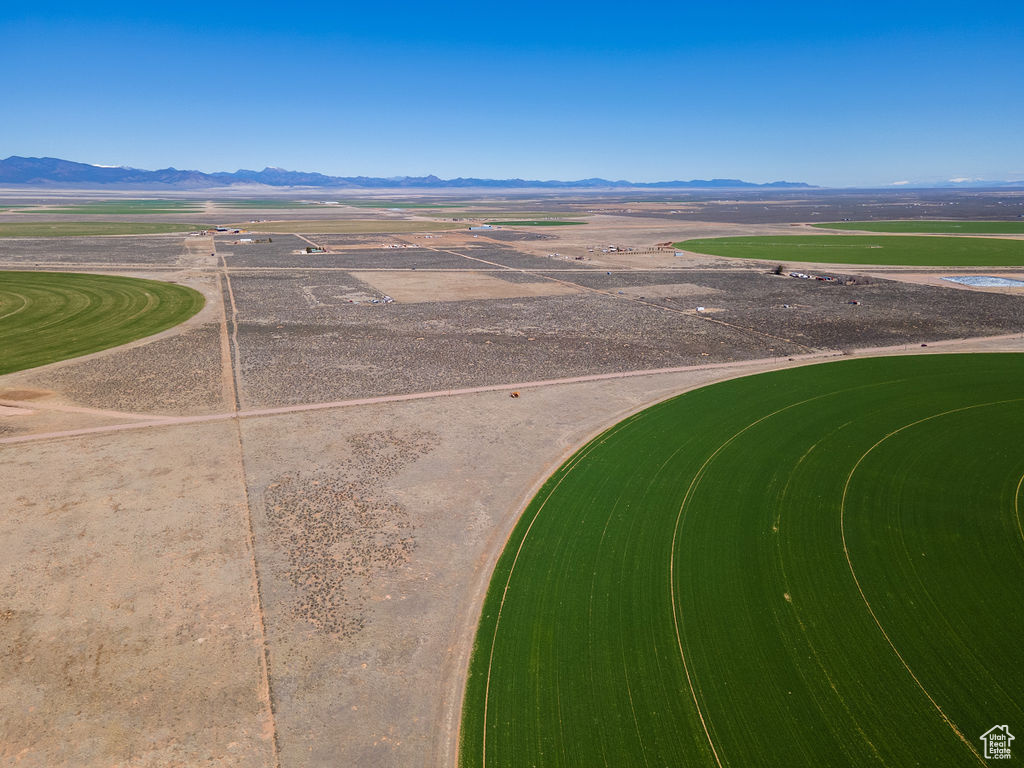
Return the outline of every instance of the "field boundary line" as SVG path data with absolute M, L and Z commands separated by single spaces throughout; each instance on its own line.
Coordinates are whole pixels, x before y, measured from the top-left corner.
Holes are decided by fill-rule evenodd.
M 236 443 L 238 451 L 241 492 L 244 504 L 238 505 L 244 509 L 243 522 L 251 570 L 250 593 L 254 628 L 260 639 L 260 649 L 261 695 L 267 714 L 274 768 L 281 768 L 280 748 L 271 680 L 271 673 L 265 614 L 262 597 L 262 587 L 259 570 L 246 467 L 241 421 L 235 417 L 234 422 Z M 227 269 L 226 257 L 220 256 L 224 269 L 218 277 L 218 286 L 223 281 L 230 301 L 231 315 L 229 319 L 223 291 L 221 297 L 222 385 L 230 396 L 230 404 L 236 415 L 240 408 L 238 390 L 239 362 L 237 344 L 237 313 Z M 229 344 L 225 350 L 224 342 L 230 324 L 234 346 L 234 355 Z M 225 363 L 229 368 L 228 372 L 222 369 Z
M 901 664 L 944 721 L 983 766 L 987 764 L 977 751 L 972 742 L 968 740 L 924 686 L 897 648 L 877 616 L 861 585 L 854 568 L 847 544 L 845 529 L 845 508 L 849 487 L 854 475 L 866 457 L 887 440 L 905 430 L 931 420 L 952 414 L 989 406 L 1017 402 L 1021 402 L 1024 398 L 1016 398 L 1006 400 L 978 403 L 933 414 L 906 424 L 882 437 L 860 456 L 848 475 L 843 490 L 840 503 L 840 529 L 844 554 L 850 572 L 861 598 L 877 627 Z
M 225 280 L 227 276 L 222 272 L 217 273 L 217 285 L 221 308 L 219 327 L 221 382 L 221 398 L 225 408 L 237 408 L 236 390 L 234 378 L 233 352 L 231 346 L 230 336 L 224 299 L 226 294 Z
M 262 584 L 260 578 L 247 476 L 245 457 L 240 421 L 236 421 L 236 442 L 239 453 L 239 477 L 244 504 L 238 505 L 244 510 L 243 521 L 250 564 L 252 573 L 250 595 L 253 612 L 253 623 L 260 639 L 261 697 L 266 708 L 270 737 L 274 768 L 281 768 L 280 749 L 273 693 L 265 614 L 262 596 Z
M 238 343 L 238 314 L 230 279 L 227 269 L 226 257 L 221 254 L 222 270 L 231 309 L 230 317 L 225 317 L 225 321 L 232 328 L 230 337 L 233 355 L 232 374 L 234 400 L 233 405 L 236 414 L 241 410 L 239 373 L 240 361 Z M 223 307 L 226 316 L 227 307 Z

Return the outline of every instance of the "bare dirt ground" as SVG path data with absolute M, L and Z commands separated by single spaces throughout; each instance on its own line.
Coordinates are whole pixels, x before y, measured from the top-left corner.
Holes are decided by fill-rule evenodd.
M 351 272 L 353 276 L 371 285 L 380 291 L 403 303 L 437 302 L 561 295 L 579 292 L 579 288 L 555 282 L 512 283 L 486 274 L 470 272 L 449 273 L 417 271 L 418 272 Z
M 275 764 L 269 708 L 260 695 L 261 638 L 253 621 L 251 558 L 243 526 L 244 488 L 233 430 L 225 424 L 191 428 L 186 435 L 172 429 L 68 443 L 46 442 L 4 450 L 0 494 L 5 512 L 1 529 L 0 649 L 0 760 L 21 766 L 145 765 L 150 766 L 211 764 L 261 767 Z
M 0 263 L 23 268 L 39 263 L 186 280 L 206 293 L 209 305 L 192 321 L 152 339 L 0 379 L 0 510 L 0 762 L 28 766 L 454 766 L 462 687 L 480 605 L 494 563 L 522 508 L 545 477 L 585 439 L 637 409 L 693 387 L 747 373 L 859 354 L 1024 351 L 1024 302 L 1019 295 L 962 290 L 919 269 L 848 272 L 855 285 L 829 285 L 769 276 L 762 265 L 676 256 L 651 246 L 695 235 L 788 231 L 789 225 L 684 222 L 605 212 L 539 240 L 475 237 L 464 231 L 387 237 L 418 248 L 382 250 L 332 234 L 348 264 L 301 262 L 288 242 L 249 246 L 179 240 L 94 238 L 82 243 L 0 243 Z M 421 271 L 404 258 L 445 260 L 438 271 Z M 397 301 L 383 306 L 368 303 L 385 292 Z M 698 304 L 719 310 L 705 318 L 694 313 Z M 613 243 L 638 250 L 599 253 Z

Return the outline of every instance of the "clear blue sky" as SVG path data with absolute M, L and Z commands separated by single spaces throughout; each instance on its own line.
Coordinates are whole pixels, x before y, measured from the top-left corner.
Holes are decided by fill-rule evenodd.
M 432 3 L 198 3 L 42 2 L 5 3 L 0 13 L 0 67 L 5 79 L 0 111 L 0 155 L 54 156 L 100 164 L 228 170 L 273 166 L 343 175 L 421 175 L 576 179 L 594 176 L 641 181 L 719 177 L 764 181 L 783 179 L 838 186 L 965 178 L 1024 179 L 1024 3 L 875 2 L 701 3 L 604 2 Z

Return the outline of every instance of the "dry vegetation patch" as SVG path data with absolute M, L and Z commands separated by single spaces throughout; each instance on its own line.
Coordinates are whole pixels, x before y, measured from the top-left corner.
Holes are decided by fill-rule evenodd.
M 452 229 L 465 228 L 465 224 L 446 222 L 403 220 L 316 220 L 296 221 L 269 221 L 240 225 L 250 232 L 283 233 L 321 233 L 328 234 L 349 233 L 353 234 L 426 232 Z

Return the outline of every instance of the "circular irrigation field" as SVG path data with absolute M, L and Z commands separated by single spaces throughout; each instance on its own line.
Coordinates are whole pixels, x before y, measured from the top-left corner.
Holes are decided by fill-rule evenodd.
M 198 312 L 204 304 L 204 297 L 195 290 L 171 283 L 115 276 L 65 273 L 0 271 L 0 375 L 102 350 L 157 333 L 180 323 Z
M 696 239 L 675 243 L 676 248 L 708 255 L 775 261 L 789 261 L 844 264 L 930 266 L 1024 266 L 1024 240 L 973 237 L 967 238 L 887 235 L 797 235 L 793 236 L 766 236 Z
M 1024 354 L 894 357 L 836 362 L 743 378 L 696 390 L 645 410 L 592 440 L 554 474 L 527 508 L 499 559 L 483 609 L 464 699 L 459 764 L 469 766 L 976 766 L 983 764 L 981 735 L 997 724 L 1024 725 L 1024 528 L 1024 450 Z
M 1006 221 L 965 221 L 943 220 L 891 220 L 889 221 L 853 221 L 812 224 L 814 228 L 890 233 L 965 234 L 1024 234 L 1024 220 Z

